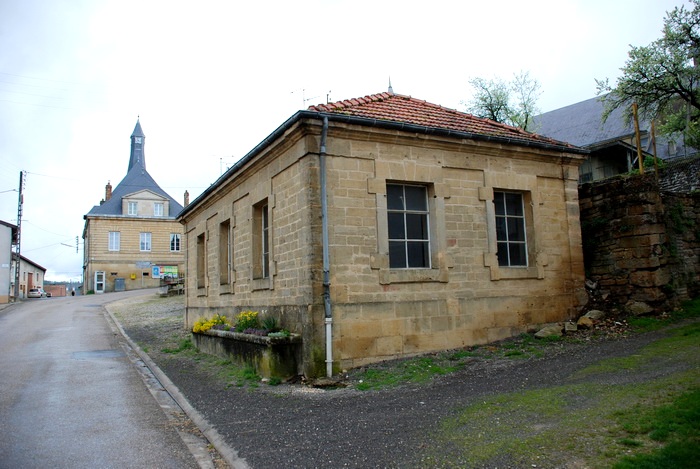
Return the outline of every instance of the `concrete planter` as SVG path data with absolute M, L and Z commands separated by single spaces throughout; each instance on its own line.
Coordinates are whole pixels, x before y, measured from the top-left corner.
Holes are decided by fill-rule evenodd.
M 288 337 L 271 337 L 240 333 L 231 331 L 211 330 L 198 333 L 192 333 L 194 343 L 198 350 L 243 364 L 249 364 L 254 366 L 259 375 L 265 378 L 275 377 L 285 379 L 300 374 L 302 340 L 300 335 L 294 334 Z

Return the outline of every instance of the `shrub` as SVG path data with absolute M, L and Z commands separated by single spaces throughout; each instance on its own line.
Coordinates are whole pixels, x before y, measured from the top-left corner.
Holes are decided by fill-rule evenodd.
M 236 332 L 242 332 L 248 329 L 259 329 L 260 325 L 258 317 L 258 312 L 248 311 L 243 311 L 237 315 L 235 323 L 235 328 Z
M 276 332 L 280 330 L 277 319 L 275 317 L 269 316 L 263 320 L 262 324 L 263 328 L 269 332 Z
M 195 323 L 193 327 L 193 332 L 197 333 L 200 332 L 204 332 L 213 328 L 228 330 L 231 328 L 231 324 L 229 320 L 225 316 L 217 314 L 210 319 L 202 318 Z

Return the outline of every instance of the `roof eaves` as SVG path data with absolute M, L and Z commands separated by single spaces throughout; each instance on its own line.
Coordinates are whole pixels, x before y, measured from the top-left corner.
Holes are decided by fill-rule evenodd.
M 551 139 L 551 143 L 507 138 L 466 132 L 381 119 L 360 117 L 347 113 L 327 112 L 312 110 L 326 105 L 310 106 L 308 110 L 302 110 L 298 111 L 277 128 L 250 151 L 234 164 L 189 204 L 182 209 L 176 217 L 180 219 L 188 213 L 202 200 L 214 191 L 227 179 L 234 174 L 273 142 L 282 136 L 295 124 L 304 118 L 317 119 L 327 118 L 334 121 L 373 126 L 395 130 L 403 130 L 418 133 L 501 143 L 586 155 L 590 154 L 589 150 Z M 388 93 L 381 93 L 390 96 L 395 96 Z

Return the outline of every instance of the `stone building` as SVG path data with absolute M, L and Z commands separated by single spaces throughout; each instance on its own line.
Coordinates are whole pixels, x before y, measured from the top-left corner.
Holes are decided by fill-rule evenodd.
M 311 377 L 376 361 L 490 342 L 519 334 L 532 325 L 571 319 L 585 300 L 584 279 L 577 187 L 579 166 L 587 152 L 571 145 L 409 97 L 388 92 L 309 108 L 292 116 L 216 181 L 179 214 L 187 242 L 186 326 L 191 327 L 197 319 L 219 313 L 231 316 L 248 309 L 278 319 L 284 327 L 303 336 L 301 373 Z
M 184 248 L 182 244 L 183 227 L 177 221 L 176 217 L 183 207 L 158 186 L 146 169 L 145 152 L 145 137 L 138 120 L 131 136 L 131 150 L 127 174 L 113 190 L 109 181 L 106 186 L 104 199 L 84 216 L 85 223 L 84 227 L 83 294 L 92 291 L 97 293 L 158 287 L 162 276 L 167 275 L 176 277 L 184 273 Z

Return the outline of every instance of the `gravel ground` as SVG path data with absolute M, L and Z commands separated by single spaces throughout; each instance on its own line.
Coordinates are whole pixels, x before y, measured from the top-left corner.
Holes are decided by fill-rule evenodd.
M 155 294 L 111 304 L 109 308 L 119 321 L 131 339 L 141 346 L 195 407 L 252 468 L 380 468 L 409 468 L 432 467 L 425 456 L 431 449 L 431 436 L 438 432 L 441 421 L 468 405 L 500 393 L 544 388 L 569 383 L 595 380 L 599 383 L 614 385 L 643 382 L 683 370 L 690 365 L 677 362 L 633 372 L 623 371 L 581 378 L 573 376 L 576 371 L 607 358 L 633 355 L 646 345 L 664 336 L 663 332 L 626 335 L 615 329 L 603 339 L 584 338 L 578 342 L 569 341 L 543 346 L 543 354 L 540 358 L 518 359 L 502 357 L 470 358 L 461 370 L 435 378 L 428 383 L 408 385 L 377 391 L 359 391 L 352 386 L 359 380 L 357 373 L 349 373 L 344 389 L 325 390 L 299 384 L 272 386 L 237 386 L 216 374 L 213 367 L 207 366 L 192 353 L 162 353 L 163 348 L 174 348 L 190 335 L 181 324 L 184 311 L 183 297 L 158 298 Z M 544 455 L 533 467 L 587 467 L 574 459 L 562 464 L 562 455 Z M 507 455 L 500 455 L 483 467 L 516 467 Z

